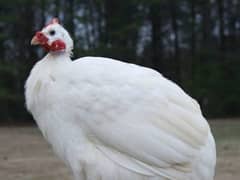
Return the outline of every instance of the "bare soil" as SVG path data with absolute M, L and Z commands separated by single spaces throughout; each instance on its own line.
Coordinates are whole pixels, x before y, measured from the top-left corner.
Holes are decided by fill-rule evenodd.
M 70 173 L 61 161 L 55 156 L 50 147 L 45 141 L 36 127 L 26 127 L 8 128 L 0 128 L 0 180 L 70 180 Z
M 70 172 L 59 159 L 55 156 L 50 147 L 43 138 L 36 127 L 0 127 L 0 180 L 71 180 Z M 216 180 L 240 180 L 240 122 L 230 122 L 228 123 L 220 121 L 216 121 L 211 123 L 217 144 L 218 158 L 216 172 Z

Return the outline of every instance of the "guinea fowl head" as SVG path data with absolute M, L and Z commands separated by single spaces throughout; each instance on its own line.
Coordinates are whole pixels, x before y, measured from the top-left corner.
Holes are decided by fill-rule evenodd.
M 58 20 L 57 18 L 53 18 L 41 31 L 36 32 L 35 36 L 33 37 L 31 41 L 31 45 L 41 45 L 46 51 L 51 52 L 66 52 L 70 54 L 71 54 L 73 47 L 73 41 L 68 32 L 60 25 Z

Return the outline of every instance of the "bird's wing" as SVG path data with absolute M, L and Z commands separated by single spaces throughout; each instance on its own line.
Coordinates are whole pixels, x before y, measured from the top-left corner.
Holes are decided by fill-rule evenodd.
M 147 175 L 161 175 L 173 179 L 185 179 L 184 174 L 191 172 L 192 163 L 203 146 L 206 142 L 209 131 L 210 133 L 208 124 L 202 115 L 198 104 L 182 90 L 176 85 L 163 77 L 155 71 L 137 66 L 127 64 L 119 65 L 109 65 L 102 62 L 100 66 L 105 66 L 104 70 L 100 70 L 98 65 L 94 68 L 94 63 L 88 68 L 89 78 L 80 73 L 76 79 L 80 82 L 70 82 L 73 86 L 70 91 L 74 101 L 71 105 L 81 125 L 92 143 L 104 154 L 113 161 L 130 170 Z M 81 64 L 82 69 L 77 71 L 84 71 L 84 63 Z

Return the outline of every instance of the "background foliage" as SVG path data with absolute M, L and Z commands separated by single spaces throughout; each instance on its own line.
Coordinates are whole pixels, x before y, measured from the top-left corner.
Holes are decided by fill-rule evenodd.
M 32 119 L 25 110 L 24 101 L 24 83 L 34 63 L 43 56 L 44 52 L 37 48 L 30 47 L 30 41 L 35 31 L 40 29 L 51 17 L 55 16 L 59 17 L 61 21 L 71 34 L 75 42 L 74 58 L 90 55 L 99 56 L 105 56 L 154 68 L 172 80 L 178 83 L 182 88 L 199 101 L 205 115 L 212 117 L 222 116 L 240 116 L 240 110 L 240 30 L 240 1 L 236 0 L 126 0 L 119 1 L 107 0 L 13 0 L 5 1 L 1 0 L 0 5 L 0 102 L 0 119 L 8 122 Z

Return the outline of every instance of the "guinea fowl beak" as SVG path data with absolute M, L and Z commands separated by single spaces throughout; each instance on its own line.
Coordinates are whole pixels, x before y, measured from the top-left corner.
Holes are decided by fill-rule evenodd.
M 48 40 L 48 39 L 43 33 L 39 31 L 39 32 L 36 33 L 34 37 L 33 37 L 31 41 L 31 45 L 40 45 L 38 44 L 42 45 L 44 45 L 47 44 Z
M 31 45 L 37 45 L 41 43 L 39 42 L 37 37 L 35 36 L 34 36 L 31 41 Z

